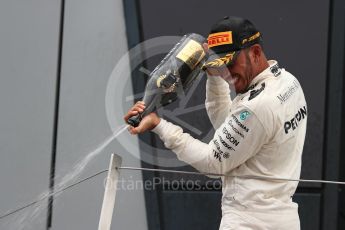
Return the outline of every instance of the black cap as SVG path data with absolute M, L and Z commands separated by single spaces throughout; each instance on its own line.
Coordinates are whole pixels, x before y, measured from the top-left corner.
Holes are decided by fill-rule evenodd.
M 211 67 L 218 67 L 226 65 L 231 65 L 236 58 L 240 50 L 251 46 L 262 41 L 261 35 L 259 31 L 249 20 L 238 17 L 231 16 L 227 16 L 212 26 L 212 27 L 208 37 L 208 44 L 210 55 L 204 67 L 204 68 Z

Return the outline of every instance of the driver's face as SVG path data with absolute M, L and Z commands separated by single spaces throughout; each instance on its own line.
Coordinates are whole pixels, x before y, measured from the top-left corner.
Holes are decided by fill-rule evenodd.
M 253 78 L 253 73 L 252 64 L 249 53 L 251 51 L 248 47 L 247 49 L 241 50 L 233 64 L 231 66 L 227 67 L 226 66 L 217 68 L 211 68 L 207 69 L 208 74 L 212 76 L 218 76 L 222 77 L 226 82 L 235 87 L 236 93 L 241 93 L 245 92 L 248 87 L 249 87 L 250 83 Z

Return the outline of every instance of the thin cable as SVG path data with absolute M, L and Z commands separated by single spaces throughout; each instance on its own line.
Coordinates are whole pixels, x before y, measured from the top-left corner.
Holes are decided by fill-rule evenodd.
M 320 180 L 297 179 L 286 178 L 272 177 L 259 176 L 247 175 L 229 175 L 213 173 L 200 172 L 182 171 L 177 170 L 155 169 L 135 167 L 118 167 L 117 169 L 127 170 L 148 171 L 162 172 L 171 173 L 188 174 L 193 175 L 203 175 L 216 176 L 231 177 L 235 177 L 249 179 L 269 180 L 290 181 L 300 182 L 315 183 L 319 183 L 334 184 L 345 185 L 345 182 L 338 181 Z M 47 198 L 48 197 L 53 196 L 59 193 L 69 189 L 90 179 L 108 171 L 108 169 L 105 169 L 70 185 L 65 187 L 58 190 L 53 193 L 50 193 L 43 197 L 37 200 L 27 204 L 14 210 L 0 216 L 0 220 L 4 218 L 20 211 L 33 205 Z
M 59 193 L 69 189 L 77 185 L 93 178 L 99 175 L 108 171 L 108 169 L 105 169 L 81 180 L 74 183 L 68 186 L 62 188 L 52 193 L 50 193 L 43 197 L 37 200 L 27 204 L 14 210 L 0 216 L 0 219 L 2 219 L 6 217 L 16 213 L 37 203 L 47 198 L 55 195 Z
M 213 173 L 199 172 L 182 171 L 176 170 L 155 169 L 146 168 L 132 167 L 120 167 L 117 169 L 130 170 L 151 171 L 163 172 L 172 173 L 188 174 L 197 175 L 221 176 L 226 177 L 235 177 L 249 179 L 270 180 L 287 181 L 302 182 L 313 183 L 317 183 L 334 184 L 345 185 L 345 182 L 335 181 L 323 180 L 319 180 L 299 179 L 286 178 L 274 177 L 257 176 L 251 175 L 229 175 Z

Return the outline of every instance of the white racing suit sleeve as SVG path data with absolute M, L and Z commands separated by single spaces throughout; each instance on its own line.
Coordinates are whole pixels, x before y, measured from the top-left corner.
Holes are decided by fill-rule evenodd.
M 257 118 L 255 114 L 248 109 L 244 107 L 237 109 L 227 117 L 225 121 L 216 131 L 213 139 L 207 144 L 200 141 L 194 138 L 187 133 L 183 133 L 182 128 L 163 119 L 152 131 L 158 134 L 167 148 L 175 152 L 179 159 L 191 165 L 199 171 L 208 173 L 225 174 L 237 167 L 251 157 L 256 154 L 268 138 L 265 130 L 262 124 Z
M 206 86 L 206 99 L 205 104 L 207 113 L 212 124 L 215 130 L 219 127 L 224 121 L 230 112 L 231 101 L 230 94 L 229 84 L 220 77 L 216 76 L 208 76 Z

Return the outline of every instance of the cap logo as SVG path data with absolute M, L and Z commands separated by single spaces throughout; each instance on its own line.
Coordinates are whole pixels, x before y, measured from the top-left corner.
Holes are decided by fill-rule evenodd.
M 230 44 L 234 43 L 233 42 L 232 35 L 232 31 L 225 31 L 227 32 L 223 32 L 213 33 L 208 36 L 208 47 L 210 48 L 216 46 Z
M 231 52 L 233 53 L 228 53 L 228 54 L 221 58 L 216 59 L 212 61 L 205 63 L 202 67 L 203 71 L 204 70 L 207 68 L 213 67 L 217 68 L 219 67 L 223 67 L 228 64 L 233 60 L 235 53 L 236 52 Z
M 248 42 L 250 42 L 254 40 L 259 37 L 260 37 L 261 33 L 260 35 L 260 32 L 257 32 L 257 33 L 250 37 L 245 39 L 243 39 L 242 44 L 244 44 Z

